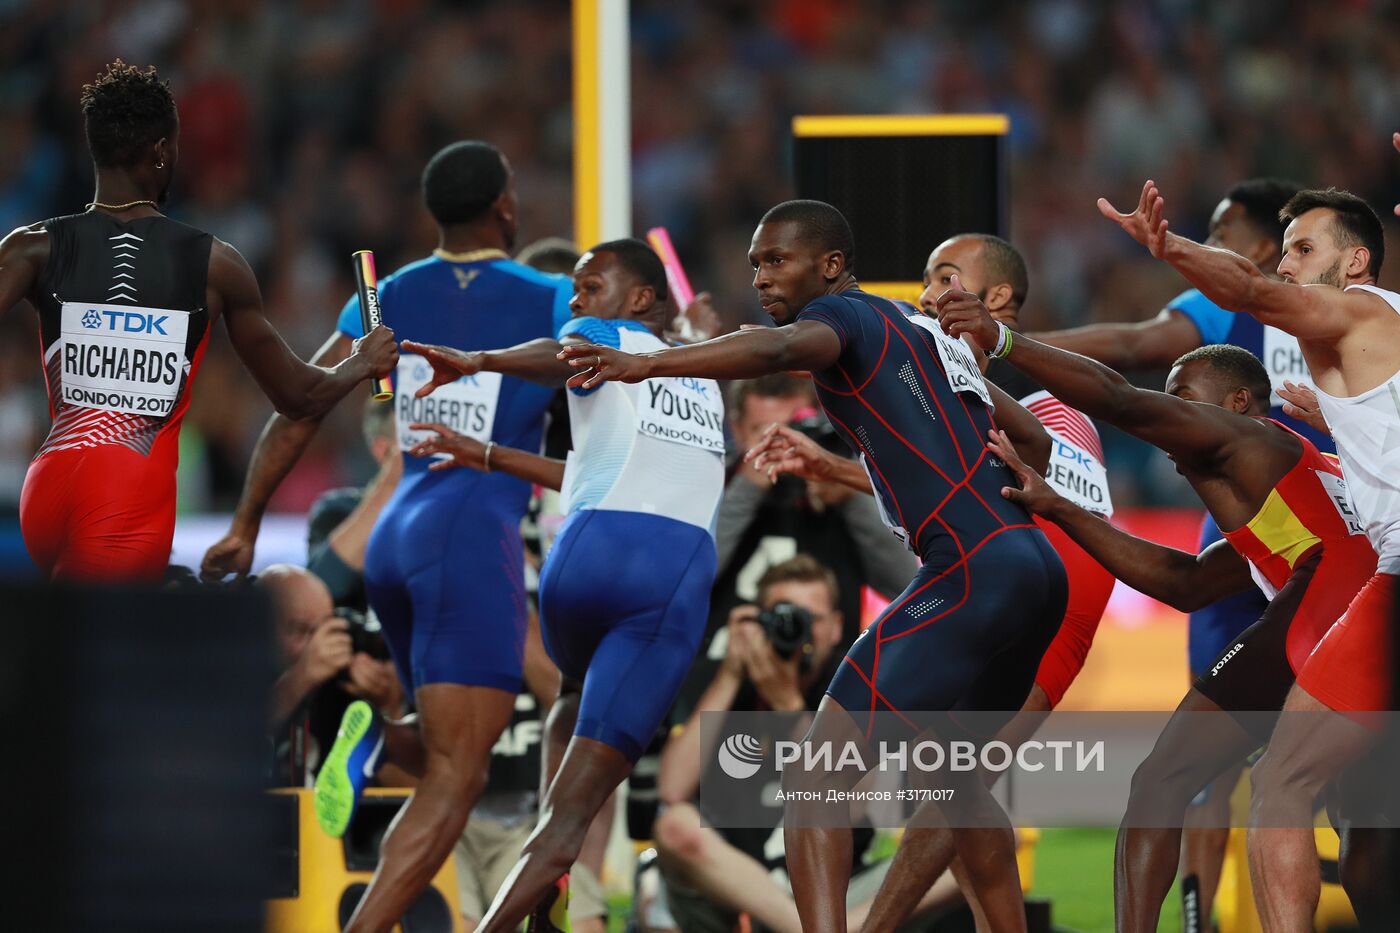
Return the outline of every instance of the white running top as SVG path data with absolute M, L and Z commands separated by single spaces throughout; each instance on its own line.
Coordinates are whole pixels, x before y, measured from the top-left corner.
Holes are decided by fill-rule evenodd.
M 1383 383 L 1359 396 L 1337 398 L 1317 389 L 1320 407 L 1334 437 L 1354 509 L 1362 520 L 1368 537 L 1378 554 L 1378 571 L 1386 573 L 1400 573 L 1400 370 Z M 1400 314 L 1400 294 L 1369 285 L 1353 285 L 1346 290 L 1366 290 L 1380 297 Z
M 568 399 L 574 448 L 567 458 L 562 503 L 567 514 L 583 508 L 649 513 L 696 525 L 712 533 L 724 483 L 724 406 L 719 386 L 714 380 L 685 377 L 662 377 L 635 384 L 607 382 L 588 392 L 569 391 Z M 587 325 L 575 331 L 601 344 L 605 342 L 632 354 L 664 349 L 667 345 L 636 323 L 585 319 Z

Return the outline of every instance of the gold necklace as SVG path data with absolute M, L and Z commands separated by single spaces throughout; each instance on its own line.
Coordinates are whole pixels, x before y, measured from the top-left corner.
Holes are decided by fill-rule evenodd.
M 94 208 L 101 208 L 110 211 L 120 211 L 143 205 L 147 205 L 153 208 L 158 208 L 159 206 L 155 200 L 143 199 L 129 202 L 124 204 L 114 205 L 95 201 L 87 204 L 86 209 L 90 211 Z
M 508 254 L 503 250 L 491 248 L 480 249 L 464 253 L 454 253 L 441 248 L 437 248 L 432 251 L 435 257 L 448 261 L 462 263 L 476 262 L 490 259 L 509 258 Z

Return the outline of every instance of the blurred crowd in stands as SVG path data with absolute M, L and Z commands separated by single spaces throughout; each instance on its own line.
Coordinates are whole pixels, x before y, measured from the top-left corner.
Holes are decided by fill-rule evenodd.
M 667 225 L 697 287 L 708 289 L 728 326 L 760 319 L 744 257 L 754 222 L 770 205 L 791 195 L 789 118 L 798 113 L 1005 112 L 1011 115 L 1011 238 L 1027 256 L 1035 283 L 1022 319 L 1029 330 L 1101 320 L 1147 318 L 1182 287 L 1180 280 L 1097 216 L 1095 197 L 1128 198 L 1151 175 L 1171 197 L 1173 229 L 1202 237 L 1210 210 L 1227 185 L 1249 175 L 1280 173 L 1308 184 L 1336 184 L 1388 206 L 1399 181 L 1387 138 L 1400 107 L 1400 28 L 1395 0 L 1221 4 L 1198 0 L 1104 3 L 1087 0 L 860 2 L 853 0 L 633 0 L 633 168 L 636 229 Z M 181 168 L 168 212 L 234 243 L 260 276 L 269 314 L 297 351 L 308 356 L 333 329 L 334 316 L 353 286 L 349 252 L 370 247 L 384 272 L 433 248 L 432 224 L 417 199 L 417 176 L 430 152 L 453 138 L 478 137 L 497 143 L 514 163 L 522 207 L 522 244 L 572 231 L 570 21 L 564 0 L 2 0 L 0 15 L 0 227 L 82 210 L 93 190 L 76 103 L 80 87 L 114 56 L 155 65 L 172 81 L 182 117 Z M 268 405 L 221 339 L 213 340 L 182 440 L 180 495 L 186 511 L 231 507 Z M 0 511 L 13 510 L 28 459 L 47 425 L 32 314 L 0 320 Z M 342 405 L 273 506 L 300 512 L 325 488 L 364 481 L 377 467 L 357 439 L 359 410 Z M 1110 434 L 1115 500 L 1124 505 L 1175 502 L 1184 488 L 1166 463 Z

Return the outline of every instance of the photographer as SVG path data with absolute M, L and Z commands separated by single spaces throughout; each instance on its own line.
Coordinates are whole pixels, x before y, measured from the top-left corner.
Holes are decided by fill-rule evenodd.
M 686 724 L 673 734 L 662 753 L 658 785 L 664 809 L 655 823 L 655 836 L 664 885 L 664 898 L 675 925 L 684 930 L 732 929 L 739 913 L 746 913 L 769 930 L 799 930 L 796 907 L 786 886 L 769 874 L 782 866 L 783 857 L 768 858 L 776 846 L 781 851 L 782 802 L 774 802 L 769 828 L 712 829 L 694 803 L 703 772 L 715 763 L 714 750 L 701 748 L 700 713 L 815 710 L 842 655 L 835 650 L 842 640 L 843 623 L 835 574 L 809 556 L 801 555 L 770 568 L 760 581 L 758 605 L 737 605 L 716 641 L 725 640 L 724 659 Z M 868 844 L 872 833 L 857 831 L 857 860 Z
M 273 687 L 270 717 L 271 730 L 278 739 L 278 778 L 293 786 L 304 786 L 319 767 L 323 756 L 333 743 L 343 710 L 356 698 L 363 698 L 390 719 L 404 714 L 404 695 L 381 635 L 367 626 L 363 617 L 352 611 L 336 612 L 327 586 L 310 571 L 288 565 L 273 565 L 260 574 L 256 583 L 267 591 L 277 608 L 276 641 L 284 671 Z
M 859 632 L 861 590 L 867 585 L 889 599 L 901 592 L 917 568 L 916 559 L 882 523 L 874 501 L 837 484 L 804 482 L 789 475 L 773 479 L 742 457 L 772 423 L 789 424 L 842 456 L 848 452 L 833 430 L 815 408 L 810 383 L 781 373 L 735 383 L 731 389 L 730 418 L 737 460 L 725 490 L 715 527 L 719 570 L 711 602 L 711 631 L 715 630 L 736 604 L 754 600 L 756 582 L 768 568 L 799 553 L 810 555 L 834 572 L 841 594 L 838 606 L 845 621 L 841 642 L 848 645 Z M 707 656 L 714 663 L 722 654 L 713 642 Z

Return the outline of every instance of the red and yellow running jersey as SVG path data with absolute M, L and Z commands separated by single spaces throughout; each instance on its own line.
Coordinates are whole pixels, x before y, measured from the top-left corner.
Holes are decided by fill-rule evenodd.
M 1359 559 L 1374 558 L 1361 521 L 1352 508 L 1341 466 L 1335 457 L 1321 453 L 1312 442 L 1273 419 L 1262 419 L 1297 435 L 1304 449 L 1299 461 L 1277 484 L 1254 517 L 1243 527 L 1223 533 L 1226 540 L 1249 562 L 1255 579 L 1271 598 L 1288 579 L 1298 561 L 1319 546 L 1356 548 Z

